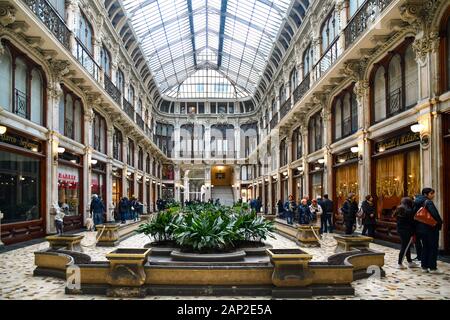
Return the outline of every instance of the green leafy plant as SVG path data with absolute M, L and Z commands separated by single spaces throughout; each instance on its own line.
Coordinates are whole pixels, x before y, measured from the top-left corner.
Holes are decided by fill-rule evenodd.
M 137 231 L 140 233 L 144 233 L 145 235 L 153 237 L 157 241 L 169 241 L 173 240 L 174 223 L 177 219 L 177 215 L 169 211 L 162 211 L 155 215 L 150 221 L 139 226 Z

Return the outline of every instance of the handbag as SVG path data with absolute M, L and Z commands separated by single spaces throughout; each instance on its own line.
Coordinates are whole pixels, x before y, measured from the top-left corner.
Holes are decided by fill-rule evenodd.
M 424 206 L 420 208 L 417 212 L 414 217 L 414 220 L 430 226 L 432 227 L 436 226 L 437 222 L 432 216 L 426 207 L 426 201 L 424 205 Z

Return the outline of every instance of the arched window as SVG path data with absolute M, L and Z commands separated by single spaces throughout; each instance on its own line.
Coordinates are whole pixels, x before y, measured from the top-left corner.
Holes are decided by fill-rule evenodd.
M 1 91 L 0 98 L 0 105 L 7 110 L 11 112 L 13 111 L 12 104 L 12 58 L 9 50 L 5 45 L 3 53 L 0 56 L 0 93 Z
M 135 96 L 135 91 L 133 86 L 131 85 L 129 86 L 128 95 L 128 100 L 133 106 L 134 108 Z
M 280 167 L 287 165 L 287 161 L 288 161 L 287 157 L 288 155 L 287 148 L 286 139 L 282 139 L 280 143 Z
M 292 153 L 293 159 L 296 160 L 300 159 L 302 156 L 302 137 L 300 128 L 295 129 L 292 136 L 292 149 L 293 147 Z
M 43 79 L 40 71 L 35 68 L 32 70 L 31 77 L 31 95 L 32 99 L 30 99 L 31 103 L 31 121 L 35 123 L 42 124 L 43 122 L 43 107 L 44 103 L 43 99 Z
M 286 94 L 285 87 L 286 86 L 282 85 L 279 90 L 279 95 L 280 107 L 286 100 Z
M 107 150 L 106 149 L 106 122 L 104 118 L 99 114 L 96 112 L 94 112 L 94 118 L 93 123 L 92 134 L 93 148 L 98 151 L 102 153 L 106 154 Z
M 80 14 L 79 19 L 79 27 L 77 31 L 77 36 L 78 38 L 81 42 L 92 55 L 93 52 L 93 29 L 91 25 L 87 19 L 84 15 L 85 14 Z
M 143 151 L 141 147 L 139 147 L 138 152 L 138 168 L 139 170 L 143 170 L 144 169 L 143 166 L 144 163 L 143 158 Z
M 372 122 L 377 122 L 402 112 L 416 104 L 418 99 L 418 70 L 411 47 L 413 38 L 407 38 L 403 43 L 393 50 L 376 64 L 376 69 L 373 70 L 370 81 L 371 95 L 371 104 L 373 111 L 373 117 Z
M 333 42 L 338 35 L 339 33 L 339 20 L 336 14 L 336 11 L 333 10 L 331 14 L 327 17 L 322 26 L 321 33 L 322 41 L 321 45 L 322 53 L 323 54 Z
M 137 113 L 142 116 L 143 112 L 143 106 L 142 101 L 140 98 L 138 101 L 137 109 Z
M 298 84 L 298 73 L 296 68 L 294 67 L 291 72 L 290 75 L 290 84 L 289 95 L 292 95 L 296 88 L 297 88 Z
M 341 139 L 343 135 L 342 132 L 342 122 L 343 124 L 342 117 L 342 101 L 341 99 L 337 99 L 335 103 L 334 110 L 334 120 L 335 120 L 334 124 L 335 130 L 335 140 Z
M 309 73 L 312 69 L 313 63 L 314 63 L 313 50 L 310 44 L 305 51 L 303 55 L 303 78 L 305 78 Z
M 107 77 L 111 77 L 111 57 L 109 51 L 103 46 L 102 46 L 100 54 L 101 64 L 101 66 L 104 72 Z
M 116 128 L 114 128 L 113 141 L 113 155 L 114 159 L 121 161 L 122 161 L 122 150 L 123 140 L 121 131 Z
M 59 130 L 61 134 L 71 139 L 82 143 L 82 139 L 81 132 L 82 134 L 83 117 L 82 119 L 83 113 L 81 100 L 70 91 L 67 88 L 63 87 L 63 96 L 60 101 L 59 110 Z
M 271 107 L 272 113 L 272 117 L 277 111 L 277 106 L 276 101 L 274 98 L 272 101 Z
M 374 109 L 374 117 L 375 123 L 379 121 L 386 118 L 386 96 L 385 73 L 384 66 L 380 66 L 377 70 L 375 74 L 373 86 L 373 92 L 374 99 L 373 97 Z
M 418 67 L 412 47 L 412 45 L 409 45 L 405 53 L 405 100 L 406 98 L 405 104 L 407 108 L 416 104 L 418 100 Z
M 211 149 L 210 147 L 212 157 L 216 157 L 233 158 L 235 157 L 235 147 L 234 126 L 230 124 L 231 125 L 225 125 L 220 124 L 216 125 L 212 125 L 211 128 L 211 143 L 210 141 Z
M 14 92 L 15 100 L 15 108 L 14 113 L 24 118 L 28 118 L 27 115 L 27 108 L 28 110 L 27 103 L 28 99 L 27 80 L 27 67 L 25 62 L 22 58 L 17 58 L 15 62 L 15 94 Z
M 124 75 L 121 69 L 119 68 L 116 73 L 116 86 L 120 91 L 123 94 L 125 90 L 125 80 Z
M 239 145 L 241 146 L 241 156 L 247 157 L 255 150 L 258 143 L 258 126 L 256 122 L 252 123 L 250 123 L 241 125 L 240 129 L 241 131 L 241 140 L 244 142 Z
M 320 112 L 318 112 L 312 116 L 311 117 L 309 121 L 309 143 L 310 153 L 314 152 L 321 149 L 323 146 L 322 128 L 323 126 L 322 121 L 322 117 Z
M 349 0 L 349 20 L 357 12 L 359 8 L 366 0 Z
M 127 159 L 127 164 L 130 166 L 134 167 L 134 162 L 135 158 L 134 153 L 135 148 L 134 145 L 134 141 L 129 138 L 128 141 Z
M 388 75 L 388 81 L 389 85 L 388 94 L 388 115 L 393 115 L 399 112 L 401 108 L 402 104 L 402 75 L 401 58 L 399 54 L 395 54 L 389 64 Z

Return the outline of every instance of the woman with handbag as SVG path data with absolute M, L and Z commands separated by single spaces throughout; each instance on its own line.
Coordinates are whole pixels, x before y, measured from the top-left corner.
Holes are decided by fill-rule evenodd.
M 374 237 L 375 235 L 376 217 L 376 213 L 375 206 L 373 201 L 373 197 L 371 195 L 367 195 L 362 203 L 361 208 L 363 214 L 362 216 L 363 226 L 362 235 L 367 235 L 370 237 Z
M 439 241 L 439 231 L 441 230 L 443 222 L 436 207 L 433 202 L 435 195 L 435 190 L 431 188 L 424 188 L 421 195 L 417 196 L 414 204 L 416 208 L 420 208 L 415 215 L 414 219 L 416 220 L 416 231 L 418 235 L 422 240 L 423 246 L 421 261 L 422 272 L 428 272 L 438 274 L 442 273 L 437 268 L 437 261 Z

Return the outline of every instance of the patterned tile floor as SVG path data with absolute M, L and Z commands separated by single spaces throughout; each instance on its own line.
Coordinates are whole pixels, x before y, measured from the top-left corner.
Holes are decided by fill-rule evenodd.
M 431 299 L 443 299 L 450 300 L 450 264 L 438 261 L 438 267 L 445 273 L 441 275 L 424 274 L 418 269 L 399 270 L 395 269 L 398 250 L 374 244 L 370 244 L 372 249 L 385 252 L 385 267 L 386 277 L 379 279 L 375 277 L 353 282 L 356 292 L 355 296 L 317 296 L 312 299 L 332 299 L 336 300 L 351 299 L 376 299 L 397 300 L 414 299 L 420 300 Z M 48 247 L 47 241 L 7 252 L 0 253 L 0 300 L 13 299 L 84 299 L 110 299 L 104 296 L 82 295 L 66 295 L 64 291 L 65 281 L 49 277 L 32 277 L 34 266 L 34 252 Z M 323 248 L 309 248 L 303 249 L 312 254 L 314 261 L 325 261 L 327 256 L 333 253 L 335 241 L 329 233 L 323 236 Z M 83 232 L 85 237 L 82 243 L 87 246 L 83 250 L 94 258 L 92 260 L 105 260 L 105 254 L 111 251 L 111 248 L 97 248 L 89 245 L 93 244 L 95 240 L 95 232 Z M 150 241 L 148 237 L 141 235 L 135 235 L 121 242 L 119 247 L 141 247 Z M 277 248 L 291 248 L 297 246 L 293 241 L 279 235 L 275 235 L 276 239 L 268 239 L 268 243 Z M 175 297 L 149 296 L 144 299 L 156 300 L 161 299 L 198 299 L 198 297 Z M 244 297 L 248 299 L 270 299 L 270 297 Z M 240 299 L 243 297 L 220 297 L 220 299 Z M 218 299 L 215 297 L 202 297 L 202 299 Z

